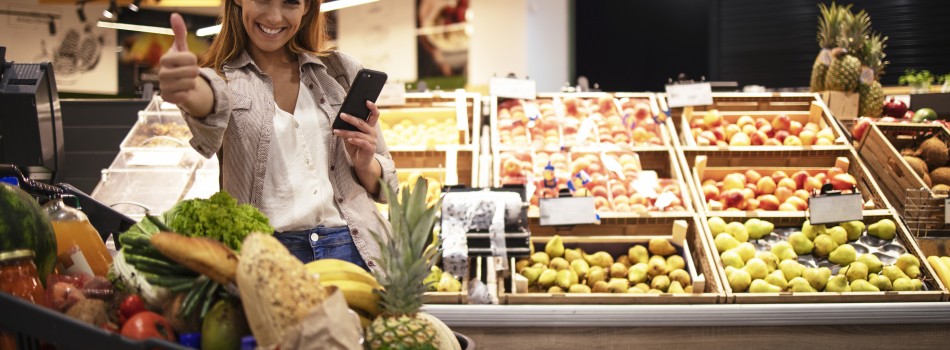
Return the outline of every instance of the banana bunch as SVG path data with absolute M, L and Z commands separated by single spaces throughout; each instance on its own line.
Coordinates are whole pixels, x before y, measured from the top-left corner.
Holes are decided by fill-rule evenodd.
M 376 318 L 380 312 L 378 304 L 380 297 L 374 290 L 383 288 L 371 274 L 355 264 L 346 261 L 335 259 L 320 259 L 304 265 L 308 272 L 317 275 L 321 285 L 326 286 L 336 286 L 343 294 L 349 307 L 358 313 L 364 326 L 368 325 L 371 320 Z
M 437 266 L 432 266 L 430 273 L 425 279 L 423 283 L 427 285 L 427 292 L 460 292 L 462 287 L 461 284 L 455 276 L 450 272 L 444 272 Z

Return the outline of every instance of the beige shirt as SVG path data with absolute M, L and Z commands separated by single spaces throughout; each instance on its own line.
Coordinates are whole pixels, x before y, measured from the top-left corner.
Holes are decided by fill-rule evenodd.
M 272 195 L 262 197 L 261 211 L 269 218 L 271 226 L 278 232 L 305 230 L 319 226 L 330 227 L 337 227 L 346 225 L 334 200 L 334 195 L 327 168 L 329 143 L 331 131 L 329 120 L 310 97 L 306 87 L 301 84 L 293 114 L 278 108 L 273 120 L 275 136 L 269 151 L 268 162 L 263 191 Z
M 271 78 L 258 68 L 245 52 L 223 66 L 223 78 L 211 68 L 201 68 L 200 75 L 209 81 L 215 97 L 213 113 L 204 118 L 194 118 L 183 111 L 183 115 L 193 134 L 190 144 L 201 154 L 208 158 L 221 150 L 221 187 L 239 201 L 260 208 L 263 197 L 274 195 L 263 191 L 271 143 L 274 133 L 272 119 L 276 114 Z M 346 153 L 343 141 L 330 133 L 328 163 L 329 177 L 340 213 L 347 223 L 356 246 L 371 269 L 379 271 L 372 259 L 379 258 L 380 247 L 370 235 L 379 234 L 383 241 L 387 241 L 388 223 L 383 219 L 373 202 L 385 202 L 384 194 L 372 198 L 359 183 Z M 301 80 L 326 118 L 335 117 L 346 95 L 343 87 L 327 73 L 325 64 L 316 55 L 298 54 Z M 394 163 L 377 124 L 378 141 L 376 159 L 381 166 L 383 180 L 395 189 L 398 185 Z M 352 81 L 361 66 L 356 60 L 343 54 L 339 54 L 344 65 L 348 80 Z

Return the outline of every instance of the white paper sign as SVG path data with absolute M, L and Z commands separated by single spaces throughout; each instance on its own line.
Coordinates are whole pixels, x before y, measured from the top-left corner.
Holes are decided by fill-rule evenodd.
M 945 224 L 950 224 L 950 198 L 945 198 L 944 204 L 945 206 L 945 211 L 944 209 L 945 215 Z
M 594 197 L 563 197 L 561 198 L 544 198 L 540 199 L 539 207 L 540 211 L 540 225 L 544 226 L 563 225 L 590 224 L 597 223 L 597 217 L 595 212 Z
M 666 85 L 667 100 L 669 107 L 704 106 L 713 104 L 711 85 L 708 83 L 697 83 L 695 84 L 680 84 Z
M 834 224 L 842 222 L 859 220 L 863 220 L 863 200 L 860 193 L 850 193 L 852 194 L 830 195 L 809 198 L 808 204 L 809 220 L 812 225 L 827 224 Z
M 176 166 L 181 163 L 184 153 L 182 152 L 158 152 L 140 151 L 138 152 L 134 152 L 127 162 L 127 166 Z
M 469 125 L 469 119 L 465 93 L 465 91 L 461 89 L 457 89 L 455 92 L 456 115 L 457 119 L 457 129 L 467 133 Z
M 534 100 L 536 97 L 536 84 L 535 80 L 507 78 L 500 78 L 496 77 L 490 79 L 489 86 L 489 91 L 492 96 L 508 98 L 516 98 L 530 100 Z
M 406 104 L 406 89 L 404 83 L 393 81 L 388 81 L 384 86 L 376 102 L 376 106 L 402 106 Z

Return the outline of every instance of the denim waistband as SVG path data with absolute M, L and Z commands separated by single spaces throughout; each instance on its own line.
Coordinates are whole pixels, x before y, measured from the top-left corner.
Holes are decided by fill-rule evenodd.
M 305 230 L 286 231 L 280 232 L 275 231 L 275 235 L 289 234 L 293 234 L 304 235 L 315 233 L 319 236 L 322 236 L 344 232 L 346 232 L 350 229 L 346 226 L 330 227 L 321 226 Z

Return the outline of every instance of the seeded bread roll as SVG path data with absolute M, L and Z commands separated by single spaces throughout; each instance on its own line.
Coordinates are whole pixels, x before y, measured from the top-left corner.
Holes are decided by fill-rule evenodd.
M 251 330 L 259 345 L 264 348 L 271 348 L 281 342 L 285 334 L 301 321 L 309 312 L 326 298 L 326 290 L 321 286 L 317 277 L 307 271 L 302 262 L 292 255 L 280 242 L 270 235 L 256 233 L 248 236 L 242 246 L 241 258 L 237 270 L 237 285 L 240 291 L 242 302 Z
M 239 259 L 237 255 L 229 248 L 220 242 L 206 238 L 189 237 L 174 233 L 160 232 L 153 235 L 150 241 L 153 246 L 164 255 L 190 269 L 207 276 L 211 279 L 223 285 L 227 285 L 234 282 Z

